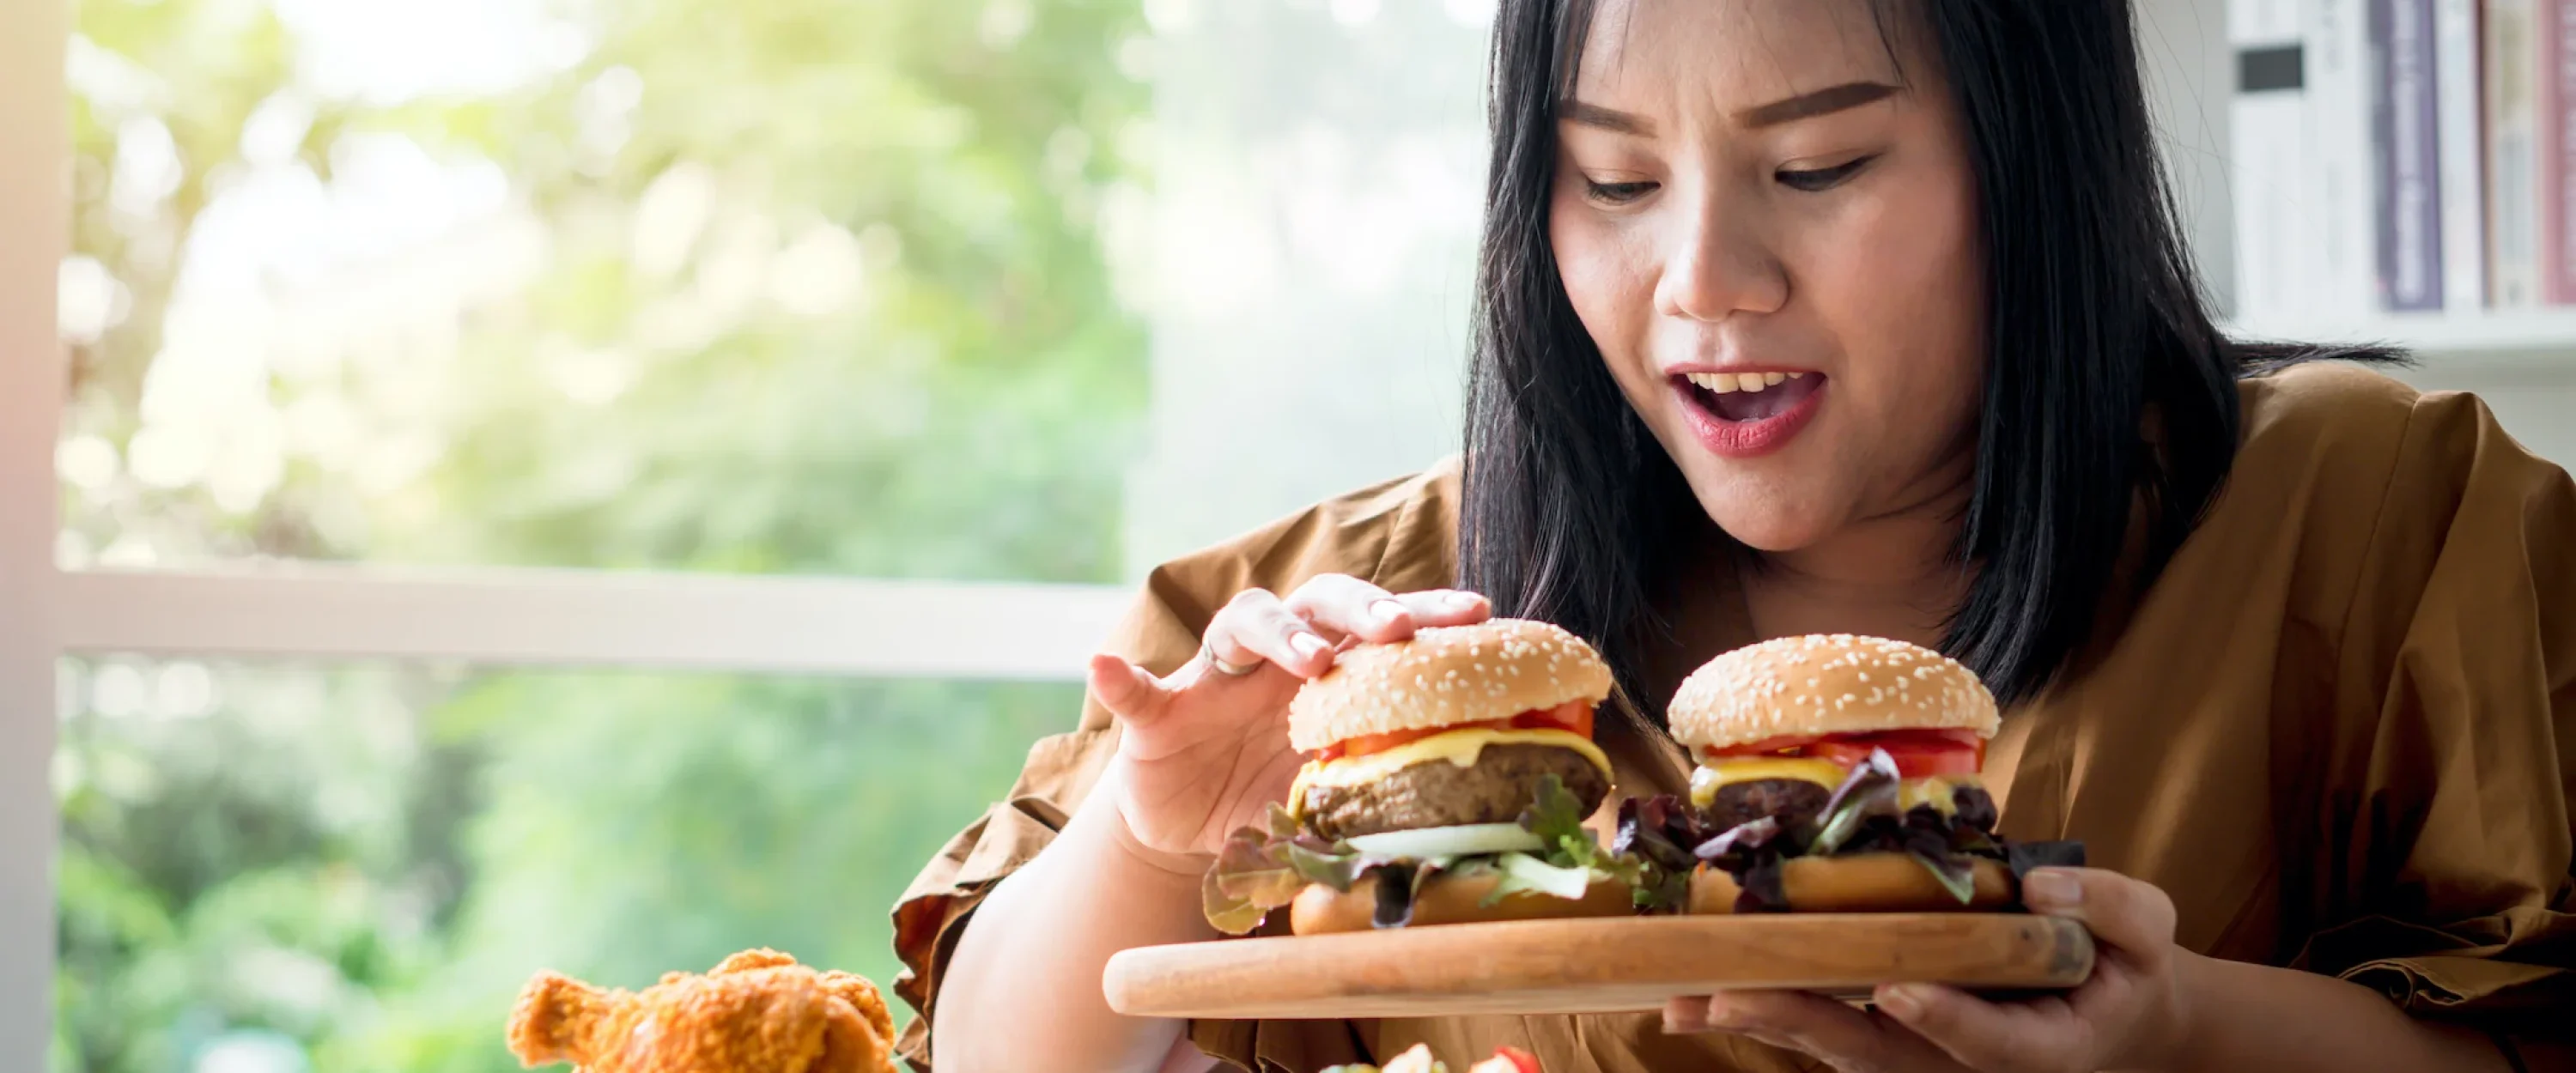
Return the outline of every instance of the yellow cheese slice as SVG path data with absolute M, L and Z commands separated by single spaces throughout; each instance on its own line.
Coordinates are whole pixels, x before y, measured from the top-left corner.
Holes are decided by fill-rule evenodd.
M 1830 790 L 1837 788 L 1847 775 L 1847 769 L 1830 761 L 1810 758 L 1777 758 L 1766 757 L 1724 760 L 1695 769 L 1691 781 L 1691 797 L 1694 804 L 1703 809 L 1712 805 L 1719 790 L 1728 785 L 1746 782 L 1773 780 L 1787 780 L 1811 782 Z
M 1413 765 L 1444 760 L 1462 768 L 1474 765 L 1487 746 L 1527 744 L 1561 747 L 1580 753 L 1610 779 L 1614 775 L 1607 757 L 1590 738 L 1567 731 L 1550 729 L 1502 729 L 1472 728 L 1441 733 L 1381 752 L 1358 757 L 1346 757 L 1327 762 L 1309 762 L 1297 776 L 1289 792 L 1288 809 L 1302 816 L 1305 793 L 1312 786 L 1344 787 L 1368 784 Z
M 1954 797 L 1956 789 L 1963 787 L 1981 786 L 1981 780 L 1974 776 L 1936 776 L 1919 779 L 1905 780 L 1900 787 L 1900 807 L 1909 810 L 1919 805 L 1929 805 L 1944 816 L 1955 815 L 1956 807 Z
M 1810 758 L 1766 758 L 1727 759 L 1695 769 L 1691 782 L 1691 800 L 1700 808 L 1711 807 L 1720 788 L 1737 783 L 1771 780 L 1807 781 L 1831 790 L 1838 787 L 1848 774 L 1847 769 L 1830 761 Z M 1955 814 L 1954 792 L 1958 787 L 1982 785 L 1975 776 L 1937 776 L 1903 780 L 1899 788 L 1899 807 L 1908 810 L 1918 805 L 1929 805 L 1944 815 Z

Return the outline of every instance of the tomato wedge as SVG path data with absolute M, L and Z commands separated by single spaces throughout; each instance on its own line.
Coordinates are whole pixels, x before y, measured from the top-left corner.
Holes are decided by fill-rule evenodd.
M 1739 759 L 1763 757 L 1799 757 L 1821 759 L 1849 768 L 1865 762 L 1873 749 L 1886 750 L 1904 778 L 1977 774 L 1982 769 L 1986 742 L 1972 731 L 1961 729 L 1911 729 L 1862 734 L 1777 737 L 1730 748 L 1706 751 L 1711 759 Z
M 1339 758 L 1365 756 L 1387 751 L 1439 734 L 1469 728 L 1502 729 L 1543 729 L 1564 730 L 1590 739 L 1593 731 L 1594 715 L 1592 704 L 1577 701 L 1551 709 L 1523 712 L 1508 719 L 1482 721 L 1437 728 L 1398 731 L 1353 737 L 1326 747 L 1311 754 L 1314 759 L 1328 762 Z
M 1518 1073 L 1543 1073 L 1535 1055 L 1519 1048 L 1506 1046 L 1498 1048 L 1495 1056 L 1508 1060 Z

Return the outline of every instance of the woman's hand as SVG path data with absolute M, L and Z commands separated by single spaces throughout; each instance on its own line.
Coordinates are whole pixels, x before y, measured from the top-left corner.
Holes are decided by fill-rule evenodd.
M 2082 921 L 2099 941 L 2096 967 L 2090 980 L 2066 995 L 2000 1004 L 1982 1001 L 1950 988 L 1925 984 L 1885 985 L 1874 996 L 1878 1012 L 1867 1013 L 1819 996 L 1789 992 L 1751 992 L 1672 1001 L 1665 1011 L 1667 1032 L 1731 1031 L 1813 1056 L 1846 1073 L 2091 1073 L 2096 1070 L 2169 1068 L 2189 1034 L 2189 987 L 2181 980 L 2197 957 L 2174 946 L 2175 911 L 2168 896 L 2153 885 L 2097 869 L 2039 869 L 2025 879 L 2023 897 L 2033 912 Z
M 1118 810 L 1134 848 L 1174 871 L 1199 871 L 1234 830 L 1260 821 L 1270 804 L 1283 800 L 1303 758 L 1288 745 L 1287 705 L 1302 682 L 1328 671 L 1339 648 L 1356 641 L 1387 642 L 1408 639 L 1418 628 L 1475 623 L 1490 617 L 1488 601 L 1471 593 L 1444 590 L 1398 595 L 1347 575 L 1319 575 L 1283 599 L 1259 589 L 1242 591 L 1212 619 L 1199 656 L 1165 679 L 1112 655 L 1096 656 L 1090 666 L 1089 689 L 1123 724 L 1115 778 L 1104 784 L 1116 787 Z

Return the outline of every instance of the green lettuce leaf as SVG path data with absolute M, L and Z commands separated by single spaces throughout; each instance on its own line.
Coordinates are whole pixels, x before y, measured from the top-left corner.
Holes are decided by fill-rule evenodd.
M 1221 849 L 1216 863 L 1202 879 L 1203 912 L 1211 925 L 1228 934 L 1243 936 L 1258 928 L 1269 910 L 1289 903 L 1307 882 L 1289 863 L 1284 845 L 1259 828 L 1247 826 L 1234 833 Z
M 1489 907 L 1514 893 L 1540 893 L 1570 900 L 1581 900 L 1595 878 L 1595 873 L 1587 867 L 1557 865 L 1525 853 L 1501 854 L 1496 860 L 1502 878 L 1481 902 Z
M 1546 844 L 1541 860 L 1556 868 L 1580 868 L 1595 874 L 1595 878 L 1616 878 L 1635 887 L 1642 882 L 1645 862 L 1635 854 L 1610 852 L 1601 845 L 1596 834 L 1582 824 L 1586 817 L 1581 799 L 1567 789 L 1555 774 L 1542 776 L 1531 804 L 1519 818 L 1519 825 L 1542 838 Z
M 1971 903 L 1975 892 L 1972 865 L 1968 858 L 1956 854 L 1915 851 L 1907 854 L 1919 863 L 1963 905 Z
M 1817 856 L 1830 855 L 1861 830 L 1862 822 L 1871 815 L 1895 813 L 1899 802 L 1900 777 L 1892 758 L 1883 750 L 1873 749 L 1868 761 L 1855 767 L 1829 799 L 1821 814 L 1817 833 L 1809 843 L 1807 853 Z
M 1289 903 L 1306 884 L 1321 883 L 1346 892 L 1372 868 L 1388 863 L 1365 856 L 1340 843 L 1328 843 L 1307 833 L 1287 811 L 1274 803 L 1263 827 L 1245 826 L 1231 835 L 1202 883 L 1203 913 L 1212 925 L 1229 934 L 1242 935 L 1258 928 L 1269 910 Z

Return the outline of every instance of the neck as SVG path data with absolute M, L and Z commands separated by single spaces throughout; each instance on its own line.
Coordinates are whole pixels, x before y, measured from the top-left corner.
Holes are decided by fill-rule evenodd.
M 1962 472 L 1889 511 L 1862 519 L 1812 545 L 1791 552 L 1751 554 L 1740 572 L 1750 623 L 1762 638 L 1838 632 L 1881 636 L 1938 648 L 1951 615 L 1964 600 L 1974 572 L 1954 557 L 1972 487 L 1972 475 Z

